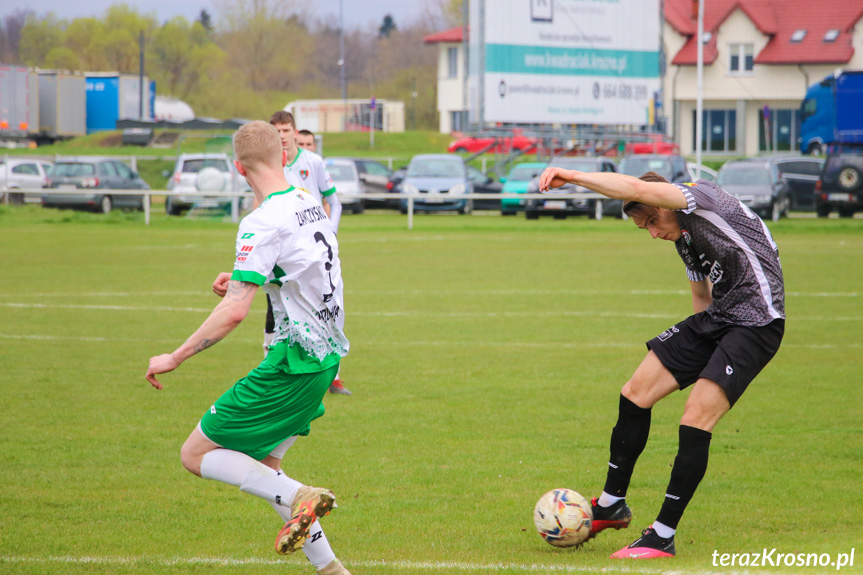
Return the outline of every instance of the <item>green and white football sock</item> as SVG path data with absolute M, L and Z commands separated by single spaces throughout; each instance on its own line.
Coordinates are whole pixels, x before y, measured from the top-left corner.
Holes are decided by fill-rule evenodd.
M 241 491 L 260 497 L 270 502 L 284 506 L 290 511 L 293 498 L 302 484 L 288 477 L 283 472 L 278 472 L 247 455 L 236 451 L 220 448 L 206 453 L 203 457 L 201 463 L 201 476 L 206 479 L 215 480 L 239 487 Z

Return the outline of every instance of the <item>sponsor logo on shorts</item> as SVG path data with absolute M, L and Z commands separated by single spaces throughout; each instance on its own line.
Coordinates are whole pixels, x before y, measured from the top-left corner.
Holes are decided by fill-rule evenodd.
M 216 414 L 217 413 L 215 405 L 212 405 L 210 409 L 210 413 L 212 414 Z
M 733 368 L 729 365 L 727 365 L 725 369 L 727 375 L 729 375 L 729 376 L 733 374 Z
M 674 333 L 679 333 L 679 329 L 675 326 L 672 327 L 658 335 L 658 339 L 661 341 L 665 341 L 673 336 Z

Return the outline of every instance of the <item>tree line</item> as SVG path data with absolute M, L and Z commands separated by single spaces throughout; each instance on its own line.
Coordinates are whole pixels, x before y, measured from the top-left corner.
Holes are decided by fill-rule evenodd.
M 204 9 L 193 22 L 180 15 L 160 24 L 154 13 L 143 13 L 128 4 L 112 4 L 100 18 L 59 19 L 51 13 L 39 15 L 29 10 L 19 10 L 0 21 L 0 62 L 46 69 L 139 73 L 139 39 L 143 33 L 146 75 L 157 83 L 157 94 L 179 98 L 190 104 L 198 116 L 224 118 L 264 118 L 294 99 L 337 99 L 342 97 L 339 21 L 311 17 L 308 11 L 311 0 L 216 0 L 212 15 Z M 406 105 L 406 128 L 435 129 L 437 125 L 436 98 L 438 48 L 424 43 L 422 37 L 460 23 L 460 0 L 432 0 L 427 4 L 424 15 L 416 21 L 402 26 L 387 14 L 380 24 L 344 30 L 344 61 L 347 97 L 403 100 Z

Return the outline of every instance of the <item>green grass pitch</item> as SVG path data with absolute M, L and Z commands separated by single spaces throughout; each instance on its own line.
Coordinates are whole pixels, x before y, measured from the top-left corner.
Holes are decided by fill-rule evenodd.
M 672 245 L 651 239 L 630 222 L 418 215 L 410 232 L 402 215 L 370 213 L 343 217 L 340 236 L 350 353 L 341 372 L 353 397 L 326 396 L 327 414 L 286 454 L 285 471 L 305 483 L 333 488 L 340 506 L 321 522 L 336 553 L 354 574 L 575 573 L 836 573 L 836 567 L 731 568 L 714 565 L 713 552 L 838 554 L 856 549 L 855 565 L 839 572 L 863 572 L 863 224 L 860 220 L 791 219 L 772 225 L 785 272 L 788 320 L 785 341 L 777 356 L 715 430 L 708 471 L 678 530 L 676 559 L 632 565 L 607 558 L 656 518 L 668 479 L 686 392 L 667 398 L 654 409 L 651 437 L 635 472 L 629 499 L 635 518 L 631 529 L 606 533 L 578 549 L 558 550 L 541 541 L 532 524 L 533 503 L 549 488 L 570 487 L 591 498 L 603 487 L 609 439 L 621 387 L 646 353 L 643 342 L 691 313 L 688 282 Z M 216 274 L 232 267 L 235 225 L 156 216 L 148 228 L 139 214 L 96 215 L 0 206 L 0 241 L 4 254 L 0 287 L 0 574 L 312 574 L 304 555 L 282 558 L 271 549 L 280 521 L 266 503 L 225 485 L 195 478 L 179 465 L 179 447 L 213 399 L 260 360 L 264 302 L 259 295 L 249 318 L 230 337 L 163 377 L 164 391 L 158 393 L 143 379 L 149 356 L 171 351 L 198 327 L 218 300 L 208 289 Z

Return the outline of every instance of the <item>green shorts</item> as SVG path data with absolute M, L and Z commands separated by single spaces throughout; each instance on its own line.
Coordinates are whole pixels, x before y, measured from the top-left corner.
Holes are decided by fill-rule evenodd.
M 258 460 L 266 458 L 274 448 L 292 435 L 309 435 L 311 421 L 324 415 L 325 410 L 322 400 L 339 369 L 338 363 L 319 372 L 295 374 L 287 373 L 279 361 L 269 357 L 224 393 L 201 419 L 201 430 L 208 439 L 225 448 L 242 452 Z

